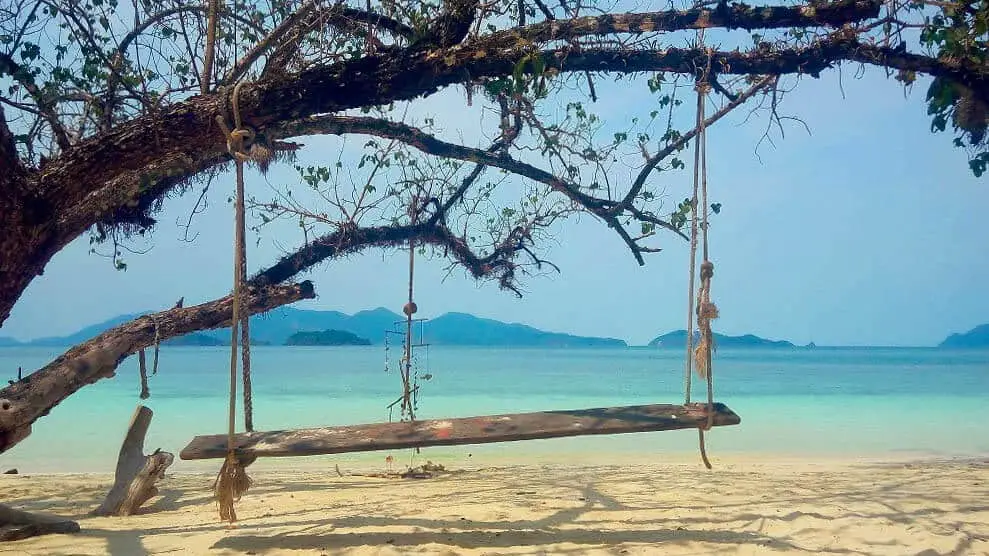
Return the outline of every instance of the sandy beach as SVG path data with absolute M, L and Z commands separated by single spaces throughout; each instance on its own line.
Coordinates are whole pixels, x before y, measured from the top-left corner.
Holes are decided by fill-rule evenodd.
M 113 477 L 109 475 L 9 475 L 0 477 L 2 500 L 20 509 L 53 513 L 80 520 L 81 534 L 53 535 L 0 545 L 0 553 L 41 555 L 104 554 L 133 556 L 148 554 L 425 554 L 448 555 L 556 554 L 756 554 L 968 555 L 989 554 L 989 463 L 984 460 L 904 462 L 776 461 L 723 457 L 708 472 L 695 459 L 660 463 L 517 465 L 455 470 L 431 479 L 412 480 L 367 476 L 378 469 L 313 469 L 253 468 L 255 485 L 237 506 L 239 521 L 233 529 L 218 521 L 211 493 L 211 474 L 169 474 L 145 514 L 123 518 L 88 517 L 86 513 L 100 502 Z

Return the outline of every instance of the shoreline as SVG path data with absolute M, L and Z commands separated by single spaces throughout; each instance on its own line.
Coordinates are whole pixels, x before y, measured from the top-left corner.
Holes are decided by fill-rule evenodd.
M 789 468 L 795 470 L 834 470 L 852 467 L 892 467 L 962 465 L 989 465 L 989 453 L 981 454 L 947 455 L 911 453 L 899 454 L 829 454 L 825 455 L 803 454 L 758 454 L 743 452 L 712 453 L 709 449 L 714 474 L 720 469 L 738 471 L 747 468 Z M 444 465 L 448 474 L 469 473 L 493 469 L 538 468 L 551 470 L 665 466 L 683 468 L 695 467 L 706 472 L 698 453 L 671 452 L 663 454 L 581 454 L 564 454 L 564 458 L 547 455 L 519 457 L 512 455 L 479 458 L 473 461 L 423 453 L 411 459 L 412 467 L 429 462 Z M 380 457 L 373 458 L 364 453 L 358 458 L 342 458 L 338 455 L 267 458 L 260 458 L 248 468 L 248 473 L 268 474 L 317 473 L 321 471 L 338 477 L 338 469 L 344 476 L 386 472 L 390 467 L 383 463 L 390 454 L 395 458 L 390 470 L 399 471 L 406 469 L 410 461 L 397 454 L 408 455 L 409 451 L 381 451 Z M 222 464 L 220 459 L 185 461 L 177 458 L 166 472 L 167 476 L 195 477 L 215 474 Z M 18 468 L 18 474 L 0 474 L 0 480 L 6 477 L 63 478 L 70 477 L 113 478 L 114 471 L 32 471 L 28 468 Z

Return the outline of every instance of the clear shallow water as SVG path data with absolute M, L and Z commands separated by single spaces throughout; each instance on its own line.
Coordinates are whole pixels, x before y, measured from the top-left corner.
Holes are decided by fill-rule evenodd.
M 709 436 L 709 448 L 715 455 L 731 453 L 826 457 L 979 456 L 989 454 L 989 351 L 946 351 L 930 349 L 819 349 L 813 350 L 721 350 L 715 361 L 716 397 L 742 416 L 742 425 L 715 429 Z M 626 349 L 505 349 L 432 347 L 428 356 L 428 369 L 435 377 L 424 384 L 418 417 L 429 418 L 645 403 L 681 403 L 684 395 L 681 350 Z M 255 423 L 258 430 L 383 421 L 389 419 L 386 405 L 400 395 L 398 374 L 384 372 L 384 349 L 377 346 L 333 348 L 254 347 L 253 351 Z M 112 472 L 122 436 L 138 400 L 137 360 L 133 356 L 122 365 L 116 378 L 85 387 L 36 423 L 31 437 L 0 457 L 0 468 L 18 467 L 24 472 Z M 148 451 L 159 447 L 177 454 L 193 435 L 225 432 L 228 390 L 229 352 L 227 348 L 175 348 L 162 348 L 159 374 L 150 378 L 151 398 L 144 403 L 156 411 L 147 443 Z M 438 461 L 463 462 L 499 458 L 564 462 L 590 453 L 662 458 L 696 452 L 694 431 L 677 431 L 426 449 L 424 455 Z M 0 374 L 14 376 L 18 366 L 36 370 L 61 352 L 47 348 L 0 348 Z M 282 466 L 291 463 L 379 461 L 387 454 L 377 453 L 280 460 Z M 213 470 L 218 463 L 176 461 L 173 471 Z M 704 383 L 695 380 L 694 400 L 704 400 Z

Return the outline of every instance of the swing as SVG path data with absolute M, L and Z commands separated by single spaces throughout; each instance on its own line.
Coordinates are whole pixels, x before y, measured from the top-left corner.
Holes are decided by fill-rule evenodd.
M 696 358 L 698 373 L 710 382 L 712 335 L 709 322 L 717 311 L 709 300 L 710 282 L 714 267 L 707 258 L 706 213 L 700 228 L 704 239 L 704 261 L 701 266 L 701 285 L 697 311 L 700 340 L 696 349 L 692 349 L 693 334 L 688 334 L 687 345 L 687 403 L 680 405 L 665 404 L 569 410 L 430 420 L 416 420 L 412 411 L 411 400 L 414 387 L 408 380 L 409 361 L 403 361 L 403 412 L 412 416 L 408 421 L 236 434 L 231 438 L 226 435 L 197 435 L 180 453 L 181 459 L 190 460 L 226 457 L 230 439 L 236 454 L 249 457 L 283 457 L 342 453 L 414 447 L 462 445 L 588 435 L 660 431 L 740 424 L 740 417 L 722 403 L 689 403 L 689 360 Z M 691 260 L 696 256 L 697 227 L 696 207 L 692 221 Z M 403 309 L 410 322 L 417 306 L 410 300 Z M 699 121 L 703 123 L 703 91 L 699 90 Z M 688 313 L 688 328 L 692 329 L 693 309 Z M 693 297 L 694 277 L 691 271 L 690 288 Z M 706 207 L 706 178 L 703 203 Z M 703 139 L 703 129 L 698 135 L 698 142 Z M 249 338 L 243 337 L 245 348 Z
M 409 300 L 403 309 L 406 316 L 406 342 L 403 367 L 402 421 L 263 432 L 252 431 L 248 321 L 240 306 L 246 271 L 243 165 L 249 158 L 245 148 L 253 136 L 251 129 L 242 127 L 237 107 L 238 83 L 233 92 L 235 127 L 231 132 L 222 116 L 217 117 L 236 165 L 234 288 L 231 327 L 230 390 L 227 434 L 195 436 L 179 454 L 182 460 L 226 458 L 214 486 L 222 520 L 236 521 L 233 504 L 252 484 L 244 468 L 258 457 L 294 457 L 411 448 L 493 443 L 579 436 L 698 429 L 701 455 L 707 468 L 712 468 L 705 451 L 704 432 L 712 427 L 740 424 L 740 417 L 723 404 L 714 402 L 712 371 L 713 336 L 709 322 L 717 316 L 717 307 L 709 301 L 713 266 L 708 257 L 706 159 L 704 113 L 710 62 L 706 68 L 697 72 L 695 87 L 697 94 L 697 134 L 695 141 L 685 377 L 685 404 L 660 404 L 550 411 L 443 419 L 415 420 L 413 398 L 418 386 L 409 383 L 411 328 L 416 307 L 412 299 L 413 244 L 410 240 Z M 245 421 L 248 432 L 238 434 L 235 429 L 237 346 L 238 324 L 242 332 Z M 695 359 L 698 374 L 707 381 L 707 403 L 691 403 L 691 363 Z M 694 298 L 697 243 L 699 234 L 703 241 L 703 256 L 696 308 Z M 695 311 L 700 335 L 696 348 L 692 347 Z M 698 212 L 702 213 L 702 222 L 698 225 Z

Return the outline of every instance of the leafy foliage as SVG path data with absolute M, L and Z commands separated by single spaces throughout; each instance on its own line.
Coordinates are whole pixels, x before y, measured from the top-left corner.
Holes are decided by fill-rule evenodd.
M 341 74 L 360 81 L 364 71 L 428 52 L 427 58 L 451 65 L 510 54 L 498 74 L 475 78 L 463 70 L 464 101 L 449 88 L 441 94 L 443 108 L 423 109 L 417 102 L 361 103 L 357 122 L 344 115 L 313 115 L 319 123 L 300 120 L 287 127 L 303 134 L 335 134 L 315 151 L 285 145 L 271 130 L 259 129 L 268 150 L 291 154 L 295 172 L 284 166 L 270 177 L 274 190 L 252 199 L 257 232 L 284 219 L 298 224 L 305 245 L 329 234 L 377 224 L 400 226 L 424 222 L 450 227 L 458 244 L 442 243 L 442 253 L 524 255 L 535 268 L 543 267 L 535 246 L 574 215 L 589 214 L 613 228 L 641 263 L 643 254 L 655 250 L 659 230 L 684 236 L 693 205 L 673 202 L 688 179 L 683 151 L 693 138 L 694 78 L 708 74 L 714 88 L 709 98 L 721 111 L 711 122 L 747 101 L 767 120 L 767 135 L 788 119 L 777 112 L 786 90 L 762 75 L 732 75 L 729 66 L 705 68 L 713 58 L 701 54 L 671 69 L 643 73 L 629 68 L 632 60 L 711 44 L 746 49 L 747 56 L 780 56 L 775 67 L 785 66 L 784 50 L 804 47 L 811 57 L 822 44 L 858 44 L 846 54 L 852 60 L 865 46 L 885 49 L 871 63 L 901 68 L 895 77 L 909 86 L 926 67 L 934 76 L 926 94 L 933 131 L 955 131 L 954 144 L 968 152 L 973 173 L 982 176 L 989 166 L 987 127 L 987 1 L 888 0 L 878 16 L 830 16 L 830 27 L 807 22 L 781 27 L 766 20 L 788 7 L 751 8 L 743 4 L 722 5 L 702 16 L 715 27 L 743 26 L 725 19 L 725 11 L 752 22 L 751 45 L 729 31 L 702 42 L 683 14 L 626 21 L 595 0 L 579 0 L 551 5 L 538 0 L 463 0 L 339 2 L 228 0 L 219 14 L 213 75 L 203 76 L 207 4 L 172 0 L 18 0 L 0 12 L 0 96 L 13 144 L 23 166 L 37 173 L 87 140 L 99 140 L 128 122 L 154 116 L 193 97 L 244 80 L 265 82 L 325 78 L 327 68 L 350 68 Z M 190 178 L 200 174 L 207 190 L 210 176 L 223 170 L 220 161 L 205 162 L 194 152 L 189 175 L 175 179 L 150 173 L 139 178 L 135 198 L 99 209 L 91 231 L 94 250 L 108 243 L 114 264 L 123 269 L 124 238 L 146 235 L 164 198 L 192 191 Z M 827 10 L 860 10 L 862 5 L 839 1 L 786 15 L 789 22 Z M 601 70 L 568 71 L 567 60 L 590 54 L 601 57 Z M 603 94 L 636 100 L 611 109 L 596 102 Z M 919 63 L 901 63 L 895 57 L 911 53 L 911 47 L 929 52 Z M 382 89 L 387 83 L 366 83 L 365 91 Z M 416 76 L 427 91 L 431 75 Z M 714 203 L 704 209 L 718 215 L 722 205 Z M 662 30 L 672 20 L 683 28 Z

